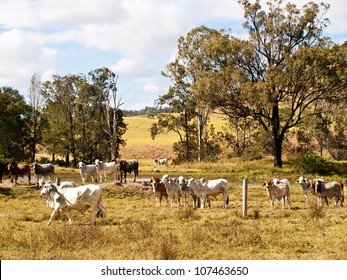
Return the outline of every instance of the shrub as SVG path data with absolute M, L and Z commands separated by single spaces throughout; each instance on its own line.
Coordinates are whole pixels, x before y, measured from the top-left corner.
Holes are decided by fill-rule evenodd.
M 298 171 L 311 174 L 330 175 L 334 170 L 333 165 L 327 160 L 315 154 L 303 154 L 298 156 L 294 161 L 294 162 L 297 166 L 299 170 Z

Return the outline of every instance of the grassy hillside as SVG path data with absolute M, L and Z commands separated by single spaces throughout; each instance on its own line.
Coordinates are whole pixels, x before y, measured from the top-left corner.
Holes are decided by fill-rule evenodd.
M 153 119 L 150 119 L 145 116 L 137 116 L 135 117 L 125 117 L 124 120 L 128 125 L 128 129 L 125 134 L 124 137 L 126 140 L 127 145 L 125 147 L 121 147 L 120 152 L 122 158 L 152 159 L 156 157 L 168 157 L 172 159 L 175 155 L 172 150 L 173 143 L 179 141 L 179 137 L 177 133 L 172 132 L 167 134 L 161 134 L 157 136 L 154 140 L 151 138 L 150 129 L 151 125 L 157 120 Z M 225 124 L 225 120 L 221 116 L 217 115 L 211 115 L 211 122 L 214 126 L 217 131 L 220 131 Z

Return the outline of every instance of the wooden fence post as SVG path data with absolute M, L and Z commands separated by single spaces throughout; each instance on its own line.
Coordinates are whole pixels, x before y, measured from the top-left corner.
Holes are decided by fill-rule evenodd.
M 248 183 L 247 179 L 243 179 L 242 194 L 242 213 L 243 217 L 247 217 L 247 207 L 248 191 Z

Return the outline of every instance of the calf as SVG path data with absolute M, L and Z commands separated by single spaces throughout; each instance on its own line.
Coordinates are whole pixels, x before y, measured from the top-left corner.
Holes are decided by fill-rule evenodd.
M 299 183 L 301 186 L 303 195 L 304 195 L 305 202 L 309 201 L 308 200 L 308 195 L 311 191 L 310 184 L 311 184 L 311 180 L 308 179 L 303 177 L 304 176 L 300 176 L 295 182 L 295 183 Z
M 13 163 L 8 163 L 7 168 L 8 171 L 10 175 L 14 180 L 14 184 L 16 187 L 17 183 L 18 177 L 22 177 L 28 176 L 28 185 L 30 185 L 31 175 L 31 169 L 29 165 L 17 166 L 19 165 L 15 162 L 11 162 Z
M 168 203 L 168 196 L 164 183 L 160 182 L 160 179 L 156 176 L 152 176 L 151 180 L 150 181 L 152 185 L 153 189 L 153 192 L 155 196 L 156 202 L 156 206 L 161 206 L 161 201 L 164 197 Z
M 55 169 L 53 164 L 46 164 L 40 165 L 35 162 L 32 165 L 32 167 L 34 171 L 34 173 L 38 180 L 40 177 L 44 177 L 45 179 L 49 178 L 50 181 L 54 179 Z
M 120 178 L 120 183 L 122 183 L 123 176 L 124 174 L 124 183 L 126 183 L 126 174 L 129 173 L 129 174 L 133 172 L 134 172 L 134 178 L 133 182 L 136 182 L 136 177 L 138 176 L 138 172 L 139 164 L 137 160 L 130 160 L 128 161 L 124 160 L 120 160 L 119 162 Z
M 180 205 L 180 203 L 181 189 L 177 180 L 175 179 L 171 179 L 167 174 L 162 176 L 161 182 L 165 185 L 166 191 L 168 195 L 171 199 L 171 207 L 172 207 L 176 204 L 177 207 L 181 206 Z
M 82 180 L 82 184 L 85 184 L 85 181 L 88 176 L 90 176 L 92 179 L 92 183 L 97 182 L 97 169 L 95 164 L 87 165 L 82 162 L 79 162 L 78 165 L 77 165 L 80 171 L 81 178 Z
M 310 186 L 313 193 L 317 198 L 318 206 L 323 206 L 322 199 L 324 198 L 326 202 L 327 206 L 328 204 L 328 200 L 327 198 L 331 199 L 331 198 L 335 197 L 335 207 L 340 200 L 340 204 L 342 208 L 343 206 L 344 198 L 344 194 L 343 183 L 337 181 L 329 182 L 325 182 L 319 179 L 315 179 L 317 180 L 312 180 Z
M 55 184 L 51 182 L 47 182 L 43 187 L 40 194 L 46 198 L 48 204 L 53 210 L 50 218 L 47 225 L 50 225 L 53 219 L 55 214 L 61 209 L 66 209 L 69 220 L 69 224 L 73 224 L 72 223 L 71 209 L 75 209 L 83 212 L 90 208 L 92 213 L 92 223 L 95 224 L 96 218 L 99 212 L 101 211 L 103 222 L 106 216 L 106 210 L 102 203 L 102 188 L 98 185 L 86 185 L 73 188 L 65 187 L 67 188 L 58 188 Z
M 206 199 L 209 200 L 209 196 L 214 196 L 214 197 L 222 193 L 224 200 L 223 208 L 226 208 L 229 203 L 229 197 L 228 193 L 229 189 L 229 184 L 227 180 L 223 179 L 207 180 L 203 178 L 199 180 L 195 180 L 194 178 L 190 178 L 188 181 L 188 187 L 192 189 L 197 196 L 199 197 L 200 201 L 200 208 L 204 208 Z
M 281 201 L 282 205 L 282 209 L 284 209 L 286 200 L 289 206 L 289 209 L 291 209 L 290 193 L 290 189 L 289 185 L 285 183 L 279 184 L 277 185 L 272 182 L 269 180 L 265 180 L 264 184 L 262 185 L 266 187 L 266 189 L 267 193 L 270 200 L 272 210 L 274 208 L 274 204 L 275 200 L 277 200 Z

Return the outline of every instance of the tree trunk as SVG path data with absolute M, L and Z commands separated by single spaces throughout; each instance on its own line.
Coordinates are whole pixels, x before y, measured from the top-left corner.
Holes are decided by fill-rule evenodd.
M 117 132 L 118 121 L 116 101 L 114 101 L 113 118 L 113 133 L 111 137 L 112 138 L 111 145 L 111 160 L 116 160 L 114 159 L 118 158 L 117 140 Z M 116 98 L 115 95 L 114 98 Z
M 282 168 L 282 147 L 283 139 L 280 138 L 282 137 L 275 137 L 275 134 L 273 142 L 274 141 L 273 145 L 274 151 L 274 167 L 277 167 Z
M 277 167 L 282 168 L 282 149 L 283 137 L 280 133 L 280 122 L 279 109 L 278 105 L 273 106 L 272 122 L 273 142 L 274 165 L 274 167 Z
M 201 147 L 203 128 L 201 116 L 198 116 L 198 160 L 200 163 L 201 159 Z

